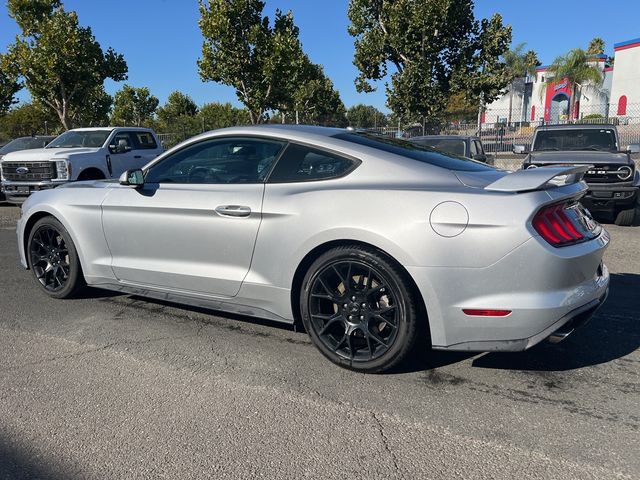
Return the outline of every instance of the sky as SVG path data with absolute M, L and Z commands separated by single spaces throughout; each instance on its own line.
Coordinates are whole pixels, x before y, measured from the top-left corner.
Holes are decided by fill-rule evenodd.
M 63 0 L 66 9 L 77 11 L 81 25 L 91 27 L 94 35 L 104 50 L 109 46 L 125 56 L 129 68 L 128 81 L 117 83 L 108 80 L 104 87 L 112 95 L 124 82 L 136 87 L 147 86 L 163 104 L 172 91 L 179 90 L 189 95 L 200 105 L 209 102 L 230 102 L 240 107 L 233 88 L 199 80 L 196 62 L 201 52 L 202 39 L 198 24 L 199 13 L 197 0 Z M 561 2 L 548 0 L 475 0 L 476 19 L 485 18 L 497 13 L 502 14 L 504 23 L 513 26 L 513 45 L 525 42 L 528 49 L 534 49 L 544 65 L 551 63 L 555 57 L 575 47 L 585 48 L 592 37 L 599 36 L 606 40 L 606 54 L 613 55 L 613 44 L 640 37 L 640 24 L 632 19 L 640 19 L 640 0 L 565 0 Z M 272 18 L 276 9 L 293 12 L 303 46 L 313 62 L 323 65 L 325 72 L 333 81 L 347 107 L 360 103 L 370 104 L 386 112 L 384 85 L 380 84 L 376 93 L 358 94 L 353 86 L 357 71 L 353 64 L 353 38 L 348 35 L 347 0 L 266 0 L 265 14 Z M 18 28 L 8 14 L 5 0 L 0 0 L 0 52 L 4 52 L 18 33 Z M 28 93 L 24 89 L 19 95 L 19 100 L 28 101 Z

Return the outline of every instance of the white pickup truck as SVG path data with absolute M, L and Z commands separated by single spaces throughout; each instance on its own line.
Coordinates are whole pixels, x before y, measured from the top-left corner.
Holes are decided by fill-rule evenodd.
M 96 127 L 69 130 L 53 140 L 44 148 L 20 151 L 6 154 L 0 163 L 1 189 L 9 202 L 18 204 L 23 202 L 32 192 L 51 188 L 70 181 L 105 179 L 118 178 L 125 170 L 140 168 L 161 153 L 163 149 L 155 133 L 151 129 L 132 127 Z

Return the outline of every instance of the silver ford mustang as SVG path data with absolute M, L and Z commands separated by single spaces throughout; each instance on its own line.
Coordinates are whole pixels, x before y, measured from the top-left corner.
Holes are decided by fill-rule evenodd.
M 42 290 L 55 298 L 68 298 L 86 285 L 292 323 L 300 319 L 317 348 L 333 362 L 358 371 L 381 372 L 397 366 L 420 344 L 447 350 L 522 351 L 547 338 L 558 341 L 591 317 L 607 296 L 609 275 L 601 260 L 610 237 L 577 201 L 587 192 L 582 176 L 589 166 L 542 168 L 511 173 L 404 141 L 341 129 L 273 125 L 224 129 L 197 136 L 168 151 L 141 170 L 126 171 L 118 182 L 81 182 L 34 194 L 24 203 L 17 231 L 22 266 L 31 270 Z

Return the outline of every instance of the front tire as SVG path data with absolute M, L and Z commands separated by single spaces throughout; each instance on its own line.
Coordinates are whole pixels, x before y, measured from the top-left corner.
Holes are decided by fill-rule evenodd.
M 346 246 L 332 249 L 323 254 L 311 265 L 304 278 L 301 291 L 300 303 L 303 323 L 313 342 L 323 355 L 333 362 L 345 368 L 368 373 L 379 373 L 390 370 L 403 362 L 415 347 L 419 329 L 418 310 L 410 280 L 405 272 L 390 259 L 375 249 L 357 246 Z
M 29 266 L 35 277 L 39 286 L 50 296 L 54 298 L 69 298 L 74 296 L 86 285 L 83 276 L 77 251 L 69 233 L 59 221 L 50 215 L 37 221 L 34 225 L 29 234 L 26 253 Z

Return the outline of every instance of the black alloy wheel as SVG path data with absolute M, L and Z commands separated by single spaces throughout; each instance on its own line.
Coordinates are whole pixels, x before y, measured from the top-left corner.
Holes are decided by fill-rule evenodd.
M 52 217 L 44 217 L 37 222 L 30 231 L 27 248 L 27 254 L 29 266 L 41 287 L 51 296 L 57 298 L 65 298 L 73 296 L 84 285 L 84 281 L 76 249 L 70 236 L 62 224 L 56 219 Z
M 397 265 L 375 250 L 361 247 L 339 247 L 322 255 L 311 267 L 304 281 L 301 301 L 303 322 L 307 331 L 320 351 L 335 363 L 355 370 L 373 373 L 389 370 L 402 361 L 413 348 L 417 335 L 416 309 L 405 274 Z

